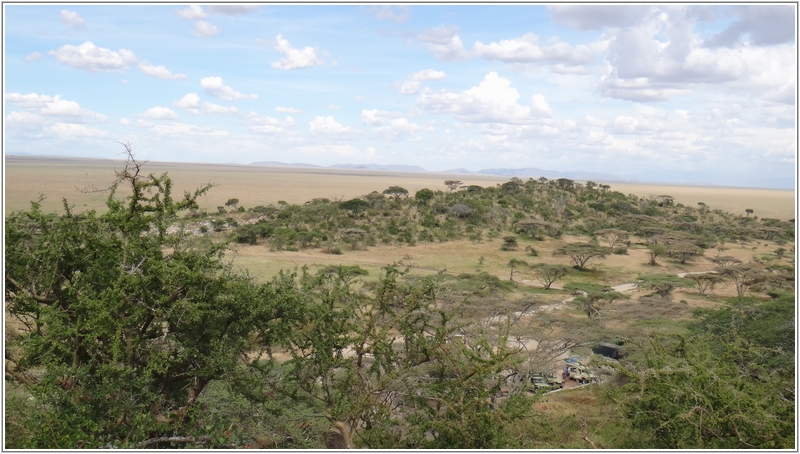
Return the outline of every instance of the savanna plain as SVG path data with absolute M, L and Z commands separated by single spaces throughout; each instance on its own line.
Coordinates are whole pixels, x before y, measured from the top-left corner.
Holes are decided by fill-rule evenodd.
M 5 156 L 5 230 L 6 448 L 136 448 L 611 449 L 795 449 L 795 191 L 456 175 L 153 162 Z

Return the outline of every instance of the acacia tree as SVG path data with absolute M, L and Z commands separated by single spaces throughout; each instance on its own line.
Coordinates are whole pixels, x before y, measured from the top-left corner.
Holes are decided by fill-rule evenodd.
M 543 220 L 537 219 L 525 219 L 517 222 L 513 225 L 519 230 L 527 233 L 533 238 L 539 240 L 543 240 L 542 230 L 548 230 L 552 225 L 548 222 Z
M 571 243 L 557 248 L 553 253 L 554 256 L 569 256 L 575 266 L 576 269 L 583 270 L 589 260 L 593 258 L 605 258 L 608 253 L 610 252 L 608 248 L 588 243 Z
M 451 193 L 463 185 L 461 180 L 445 180 L 444 183 L 448 188 L 450 193 Z
M 604 237 L 609 246 L 612 250 L 618 245 L 628 240 L 629 234 L 628 232 L 623 230 L 617 229 L 603 229 L 594 232 L 594 235 Z
M 750 263 L 739 264 L 723 267 L 717 269 L 718 273 L 731 278 L 735 285 L 737 290 L 738 297 L 742 298 L 747 289 L 765 281 L 769 278 L 769 274 L 760 265 Z
M 569 283 L 563 287 L 580 295 L 571 300 L 573 304 L 586 313 L 588 318 L 593 318 L 599 316 L 603 307 L 621 299 L 628 299 L 629 296 L 621 293 L 608 286 L 590 283 Z
M 693 280 L 696 284 L 700 295 L 705 295 L 708 290 L 713 290 L 716 285 L 724 281 L 723 277 L 715 273 L 704 273 L 700 274 L 692 274 L 685 276 L 689 279 Z
M 507 347 L 507 333 L 492 342 L 481 334 L 456 342 L 451 341 L 462 329 L 454 320 L 460 309 L 444 305 L 436 298 L 441 275 L 430 276 L 415 285 L 401 279 L 408 270 L 387 265 L 373 291 L 355 291 L 334 274 L 304 275 L 284 281 L 293 287 L 299 318 L 295 319 L 282 343 L 293 356 L 286 362 L 282 374 L 267 377 L 267 384 L 278 393 L 288 395 L 319 410 L 318 414 L 340 429 L 352 447 L 381 448 L 487 448 L 503 446 L 505 426 L 515 418 L 525 417 L 524 406 L 500 404 L 493 408 L 487 405 L 491 396 L 499 390 L 499 372 L 515 365 L 517 350 Z
M 503 238 L 503 245 L 501 246 L 501 250 L 505 251 L 509 251 L 516 250 L 518 246 L 518 243 L 516 237 L 512 236 L 507 236 Z
M 229 206 L 233 207 L 234 210 L 236 210 L 239 203 L 239 199 L 237 198 L 231 198 L 226 201 L 225 206 Z
M 370 273 L 357 265 L 329 265 L 318 272 L 321 274 L 336 275 L 344 284 L 348 284 L 356 278 L 362 276 L 366 276 Z
M 511 271 L 510 270 L 510 275 L 509 279 L 512 283 L 514 281 L 513 278 L 515 272 L 518 273 L 520 272 L 515 269 L 521 266 L 528 266 L 528 263 L 526 261 L 518 259 L 511 259 L 508 265 Z
M 284 310 L 265 288 L 256 286 L 247 276 L 235 273 L 221 261 L 228 245 L 166 232 L 179 212 L 197 206 L 196 199 L 209 189 L 209 185 L 174 201 L 171 180 L 166 176 L 145 175 L 127 147 L 129 160 L 107 197 L 107 213 L 74 213 L 65 200 L 63 214 L 46 214 L 37 202 L 26 212 L 13 213 L 6 221 L 5 294 L 7 312 L 22 328 L 6 342 L 6 378 L 23 385 L 42 407 L 39 426 L 29 427 L 29 442 L 35 447 L 62 448 L 97 447 L 104 443 L 130 446 L 150 437 L 170 434 L 199 435 L 189 421 L 209 382 L 220 380 L 233 384 L 243 376 L 231 372 L 242 369 L 241 352 L 251 348 L 252 335 L 261 331 L 266 344 L 272 337 L 267 328 Z M 117 198 L 117 187 L 131 192 L 127 197 Z
M 356 217 L 362 212 L 366 210 L 370 207 L 370 203 L 362 199 L 358 198 L 354 198 L 340 203 L 339 205 L 340 209 L 349 210 L 353 213 L 354 217 Z
M 657 336 L 642 347 L 644 362 L 635 366 L 621 365 L 616 368 L 631 381 L 615 394 L 622 406 L 628 431 L 626 448 L 671 449 L 792 449 L 795 445 L 795 414 L 793 366 L 785 367 L 786 359 L 767 369 L 756 364 L 759 359 L 772 356 L 776 348 L 765 348 L 750 341 L 732 326 L 726 326 L 722 336 L 706 333 L 690 337 Z
M 692 286 L 694 283 L 692 280 L 669 274 L 655 274 L 653 275 L 649 275 L 639 276 L 636 282 L 637 285 L 640 289 L 653 291 L 659 295 L 664 299 L 669 300 L 672 292 L 679 288 L 684 288 Z
M 540 282 L 545 290 L 550 289 L 551 285 L 568 274 L 570 270 L 569 267 L 562 265 L 554 265 L 539 263 L 531 267 L 535 279 Z
M 741 260 L 735 258 L 731 256 L 721 256 L 719 255 L 715 257 L 707 257 L 707 261 L 708 260 L 716 264 L 718 267 L 725 268 L 729 267 L 733 265 L 741 263 Z
M 383 191 L 383 194 L 393 197 L 395 200 L 399 200 L 401 197 L 403 198 L 407 197 L 409 193 L 408 190 L 399 186 L 391 186 Z
M 658 256 L 666 254 L 667 250 L 666 246 L 659 244 L 649 244 L 647 247 L 648 251 L 649 261 L 649 265 L 653 266 L 657 266 L 658 264 L 656 260 Z

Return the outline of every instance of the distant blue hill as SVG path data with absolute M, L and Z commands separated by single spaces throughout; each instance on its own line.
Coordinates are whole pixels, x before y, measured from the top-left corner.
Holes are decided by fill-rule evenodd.
M 563 172 L 536 168 L 520 168 L 516 169 L 504 168 L 495 168 L 473 171 L 463 168 L 452 169 L 439 172 L 431 172 L 419 166 L 405 165 L 355 164 L 339 164 L 328 166 L 323 166 L 301 163 L 282 163 L 274 161 L 253 162 L 251 165 L 278 167 L 296 167 L 363 170 L 405 172 L 416 172 L 473 175 L 484 175 L 533 178 L 544 177 L 550 179 L 565 178 L 583 180 L 622 181 L 627 180 L 615 175 L 595 172 L 577 171 L 567 171 Z

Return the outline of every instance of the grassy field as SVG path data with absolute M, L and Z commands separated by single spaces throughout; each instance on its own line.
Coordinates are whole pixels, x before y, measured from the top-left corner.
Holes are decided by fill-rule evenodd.
M 446 179 L 458 179 L 469 185 L 493 186 L 509 179 L 504 177 L 450 175 L 435 173 L 404 173 L 349 170 L 281 168 L 239 165 L 148 162 L 144 168 L 146 172 L 158 174 L 169 172 L 177 191 L 196 188 L 210 182 L 217 186 L 200 200 L 201 207 L 213 211 L 230 198 L 238 198 L 241 205 L 248 207 L 271 204 L 283 200 L 289 203 L 303 203 L 314 198 L 348 199 L 376 191 L 380 192 L 390 186 L 399 185 L 413 193 L 422 188 L 447 190 L 442 182 Z M 43 205 L 46 210 L 59 209 L 64 196 L 74 207 L 103 210 L 106 192 L 81 192 L 81 190 L 103 189 L 113 181 L 113 171 L 122 169 L 124 161 L 93 159 L 5 156 L 5 210 L 10 211 L 29 208 L 29 201 L 38 199 L 41 193 L 47 197 Z M 741 214 L 750 207 L 756 216 L 787 220 L 795 217 L 795 192 L 790 190 L 782 190 L 696 186 L 681 186 L 620 183 L 610 183 L 612 190 L 643 196 L 667 194 L 673 196 L 678 203 L 695 206 L 699 202 L 704 202 L 711 208 Z

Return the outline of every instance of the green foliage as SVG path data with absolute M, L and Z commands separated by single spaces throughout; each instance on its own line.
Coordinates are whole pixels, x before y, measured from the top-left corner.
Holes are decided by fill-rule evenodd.
M 329 265 L 319 271 L 319 275 L 328 274 L 336 275 L 343 283 L 348 284 L 354 279 L 360 276 L 367 276 L 369 272 L 356 265 Z
M 246 276 L 235 273 L 220 261 L 227 246 L 165 233 L 178 212 L 197 206 L 194 199 L 208 191 L 208 186 L 174 201 L 168 176 L 140 175 L 140 164 L 131 159 L 107 199 L 108 212 L 73 214 L 65 202 L 63 215 L 41 213 L 36 205 L 28 212 L 11 214 L 6 223 L 6 297 L 8 314 L 25 327 L 7 343 L 7 377 L 23 385 L 44 410 L 43 419 L 50 424 L 28 426 L 30 447 L 66 448 L 99 446 L 102 440 L 122 445 L 185 426 L 205 386 L 213 380 L 237 381 L 236 371 L 242 350 L 250 348 L 251 335 L 275 318 L 275 300 Z M 118 184 L 127 187 L 132 195 L 119 200 L 115 195 Z
M 566 276 L 570 271 L 569 267 L 561 265 L 552 265 L 540 263 L 532 266 L 531 269 L 533 272 L 534 278 L 542 284 L 545 290 L 550 289 L 552 284 Z
M 499 435 L 507 418 L 489 409 L 487 400 L 497 389 L 491 382 L 496 373 L 513 363 L 514 352 L 506 348 L 504 337 L 493 346 L 483 337 L 476 338 L 473 345 L 448 341 L 459 328 L 453 321 L 453 309 L 442 308 L 436 304 L 436 293 L 441 276 L 433 276 L 411 284 L 400 281 L 407 271 L 389 265 L 385 269 L 373 293 L 354 292 L 336 273 L 321 273 L 314 277 L 304 272 L 298 279 L 283 274 L 279 279 L 281 287 L 292 285 L 297 294 L 293 298 L 298 317 L 294 319 L 281 342 L 292 352 L 292 359 L 286 363 L 286 372 L 268 384 L 278 392 L 317 406 L 331 423 L 341 422 L 356 444 L 371 448 L 457 447 L 480 448 L 501 446 L 505 443 Z M 462 426 L 465 420 L 474 421 L 476 425 Z M 425 432 L 434 434 L 431 440 L 425 437 Z
M 703 333 L 688 339 L 657 337 L 644 347 L 646 363 L 636 368 L 621 368 L 621 372 L 632 381 L 619 392 L 627 424 L 641 437 L 634 446 L 621 446 L 627 447 L 659 449 L 794 449 L 795 415 L 793 376 L 790 380 L 782 374 L 758 368 L 741 362 L 742 357 L 757 357 L 765 350 L 738 336 L 727 336 L 724 343 L 715 336 Z M 793 369 L 793 365 L 781 369 L 788 371 Z
M 362 199 L 356 198 L 339 203 L 339 207 L 342 209 L 352 211 L 354 215 L 357 215 L 370 207 L 370 203 Z
M 637 278 L 636 283 L 640 289 L 651 290 L 665 299 L 669 299 L 671 294 L 675 289 L 691 287 L 696 284 L 693 280 L 679 277 L 671 274 L 655 274 L 653 275 L 642 275 Z
M 391 186 L 383 191 L 383 194 L 388 195 L 392 197 L 396 200 L 400 199 L 402 197 L 408 197 L 408 190 L 404 188 L 397 186 Z
M 613 290 L 611 287 L 599 284 L 589 283 L 569 283 L 564 286 L 565 289 L 573 292 L 579 295 L 574 298 L 573 304 L 581 310 L 586 313 L 588 318 L 592 318 L 601 315 L 601 309 L 614 302 L 623 299 L 628 299 L 629 296 Z
M 648 254 L 650 258 L 649 264 L 653 266 L 657 266 L 658 264 L 656 260 L 658 256 L 663 255 L 667 253 L 667 249 L 664 245 L 658 244 L 649 244 L 648 247 Z
M 426 205 L 429 201 L 433 199 L 434 195 L 434 192 L 427 188 L 423 188 L 415 193 L 415 199 L 420 203 Z
M 570 243 L 556 249 L 553 254 L 554 256 L 564 255 L 569 256 L 575 266 L 576 269 L 583 270 L 589 260 L 593 258 L 604 258 L 610 251 L 608 248 L 589 243 Z
M 501 247 L 501 250 L 508 251 L 516 250 L 518 246 L 518 243 L 516 237 L 512 236 L 507 236 L 503 238 L 503 243 Z

